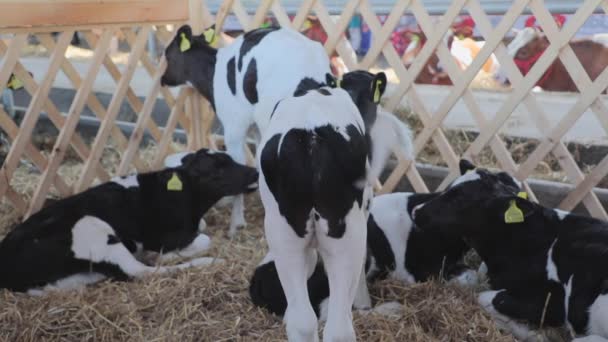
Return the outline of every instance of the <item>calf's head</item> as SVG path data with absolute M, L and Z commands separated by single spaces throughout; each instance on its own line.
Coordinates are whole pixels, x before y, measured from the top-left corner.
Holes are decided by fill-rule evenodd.
M 196 152 L 185 154 L 179 154 L 168 157 L 165 162 L 168 166 L 172 166 L 182 170 L 190 179 L 196 190 L 201 196 L 212 197 L 218 200 L 222 197 L 236 195 L 253 191 L 257 189 L 258 174 L 257 169 L 237 163 L 226 153 L 213 151 L 206 149 L 202 149 Z
M 449 188 L 436 197 L 425 203 L 414 208 L 412 215 L 416 225 L 423 227 L 434 227 L 444 233 L 467 237 L 473 235 L 481 229 L 488 228 L 485 224 L 495 214 L 497 203 L 495 198 L 518 198 L 517 195 L 520 190 L 520 185 L 513 177 L 504 172 L 494 173 L 484 169 L 476 168 L 470 162 L 462 160 L 460 164 L 461 176 L 455 180 Z M 505 215 L 504 209 L 499 215 Z M 516 201 L 524 200 L 520 198 Z
M 376 119 L 378 106 L 387 86 L 387 79 L 385 73 L 381 72 L 377 74 L 373 74 L 362 70 L 358 70 L 344 74 L 341 80 L 337 80 L 327 73 L 326 79 L 327 85 L 343 88 L 350 96 L 361 114 L 367 130 L 372 127 Z
M 193 77 L 192 72 L 195 72 L 197 68 L 214 68 L 215 62 L 215 56 L 217 51 L 214 47 L 217 41 L 217 37 L 214 26 L 210 27 L 198 36 L 193 36 L 190 25 L 185 25 L 179 28 L 175 36 L 165 50 L 165 56 L 167 63 L 167 67 L 161 79 L 161 85 L 166 86 L 176 86 L 184 84 Z M 196 60 L 196 64 L 192 61 Z

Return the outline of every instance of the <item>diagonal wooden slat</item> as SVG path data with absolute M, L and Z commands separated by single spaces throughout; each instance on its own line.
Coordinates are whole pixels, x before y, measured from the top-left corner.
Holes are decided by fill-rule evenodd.
M 181 114 L 182 116 L 184 104 L 186 99 L 189 94 L 188 88 L 182 87 L 176 99 L 176 102 L 172 109 L 169 117 L 164 129 L 153 164 L 153 168 L 158 169 L 162 167 L 162 163 L 168 152 L 169 147 L 172 140 L 173 133 L 177 125 L 178 118 Z
M 81 85 L 78 89 L 68 112 L 66 123 L 60 132 L 52 151 L 49 164 L 42 174 L 41 180 L 38 185 L 35 191 L 26 216 L 27 217 L 39 210 L 42 206 L 49 188 L 53 179 L 57 177 L 57 171 L 60 165 L 63 160 L 71 138 L 74 133 L 82 112 L 93 87 L 93 84 L 100 69 L 104 54 L 108 48 L 112 37 L 112 32 L 105 29 L 94 51 L 94 57 L 91 63 L 88 71 Z
M 89 157 L 86 161 L 80 178 L 76 184 L 76 191 L 79 192 L 84 190 L 92 182 L 94 174 L 92 172 L 98 163 L 102 152 L 109 135 L 111 129 L 118 114 L 122 102 L 127 93 L 128 86 L 136 67 L 141 54 L 144 53 L 144 49 L 148 34 L 151 30 L 151 26 L 143 26 L 138 34 L 137 39 L 127 62 L 127 66 L 118 83 L 116 91 L 113 95 L 105 117 L 99 129 L 93 144 L 93 148 Z
M 143 104 L 129 85 L 126 91 L 126 97 L 127 101 L 134 112 L 139 114 L 142 109 Z M 120 70 L 108 55 L 104 55 L 104 65 L 106 69 L 113 79 L 117 82 L 122 79 L 122 75 Z M 157 126 L 152 122 L 150 124 L 150 132 L 154 139 L 158 141 L 160 138 L 160 132 Z M 86 33 L 87 40 L 88 40 L 94 44 L 97 44 L 97 37 L 91 33 Z
M 17 62 L 14 67 L 13 72 L 22 82 L 26 91 L 33 96 L 37 91 L 39 87 L 33 78 L 21 63 Z M 52 124 L 60 131 L 65 123 L 65 119 L 59 110 L 49 98 L 47 98 L 43 105 Z M 89 149 L 85 141 L 78 135 L 74 135 L 72 138 L 71 144 L 78 156 L 84 160 L 89 156 Z M 102 168 L 98 168 L 96 171 L 101 179 L 107 180 L 110 176 Z M 0 40 L 0 52 L 4 51 L 6 47 L 4 43 Z M 53 48 L 49 50 L 52 52 L 55 46 L 53 43 Z M 65 63 L 65 58 L 62 65 L 62 67 Z M 42 37 L 45 35 L 37 35 Z
M 292 22 L 292 26 L 294 29 L 299 31 L 302 27 L 307 18 L 308 15 L 317 1 L 315 0 L 304 0 L 300 6 Z
M 271 7 L 271 9 L 280 26 L 285 27 L 292 27 L 292 24 L 286 12 L 282 6 L 281 7 L 280 1 L 274 1 Z
M 144 103 L 143 108 L 137 119 L 134 130 L 131 134 L 128 146 L 124 152 L 119 166 L 117 172 L 118 175 L 126 175 L 133 159 L 135 156 L 145 133 L 145 129 L 148 125 L 148 121 L 150 121 L 153 108 L 156 103 L 156 99 L 161 89 L 160 79 L 166 68 L 166 59 L 163 58 L 159 67 L 152 81 L 152 86 L 148 94 Z
M 330 56 L 335 49 L 339 41 L 344 38 L 344 33 L 348 26 L 361 0 L 349 0 L 344 8 L 338 21 L 334 27 L 332 31 L 326 31 L 328 35 L 327 39 L 324 45 L 326 51 Z
M 48 162 L 45 156 L 41 154 L 39 150 L 30 142 L 28 142 L 25 147 L 24 153 L 34 164 L 39 170 L 44 170 L 47 168 Z M 12 141 L 16 138 L 19 132 L 19 128 L 5 111 L 0 106 L 0 126 Z M 66 196 L 71 194 L 71 189 L 60 177 L 56 177 L 53 184 L 61 196 Z
M 263 23 L 270 8 L 274 0 L 262 0 L 257 9 L 250 23 L 248 30 L 252 30 L 260 27 L 262 23 Z
M 556 156 L 559 163 L 572 181 L 579 182 L 583 180 L 583 175 L 573 158 L 561 141 L 553 151 Z M 524 99 L 523 104 L 527 107 L 534 124 L 541 133 L 545 134 L 548 130 L 550 126 L 550 122 L 546 115 L 538 104 L 533 96 L 529 96 Z M 511 58 L 507 54 L 506 47 L 501 42 L 495 52 L 498 59 L 501 60 L 501 66 L 507 74 L 508 78 L 514 82 L 520 82 L 523 77 Z M 482 35 L 486 36 L 491 32 L 492 28 L 488 19 L 483 15 L 483 11 L 476 1 L 469 1 L 469 11 L 473 16 Z M 589 192 L 584 199 L 585 205 L 589 207 L 596 206 L 602 206 L 595 194 Z M 459 175 L 459 170 L 451 170 L 450 174 L 445 179 L 439 188 L 445 188 L 454 179 Z M 530 194 L 534 193 L 530 189 L 526 189 Z M 525 179 L 519 177 L 520 181 Z
M 356 54 L 349 41 L 342 35 L 338 41 L 338 43 L 335 48 L 349 70 L 353 70 L 357 67 Z M 314 5 L 314 10 L 318 17 L 321 24 L 326 32 L 334 32 L 338 30 L 332 20 L 327 10 L 322 1 L 317 1 Z
M 362 69 L 369 69 L 377 59 L 382 51 L 382 49 L 387 43 L 398 24 L 405 10 L 410 4 L 410 0 L 405 0 L 403 1 L 398 1 L 395 5 L 384 24 L 382 25 L 382 29 L 376 34 L 368 51 L 358 66 Z
M 383 53 L 391 66 L 393 67 L 402 84 L 407 84 L 408 94 L 408 98 L 413 109 L 418 115 L 424 125 L 428 125 L 430 120 L 430 116 L 422 101 L 414 88 L 408 87 L 413 83 L 414 78 L 403 65 L 400 58 L 391 44 L 384 44 Z M 408 167 L 413 164 L 404 165 L 403 162 L 395 170 L 393 174 L 386 181 L 381 192 L 388 192 L 392 191 L 405 171 L 415 177 L 407 176 L 416 191 L 425 191 L 427 185 L 421 184 L 417 184 L 417 180 L 421 179 L 420 175 L 414 176 L 417 172 L 416 167 Z M 433 137 L 433 139 L 444 159 L 451 166 L 458 166 L 458 160 L 446 137 L 441 130 L 437 130 Z M 381 29 L 380 23 L 374 14 L 369 3 L 364 0 L 361 4 L 360 8 L 363 18 L 368 24 L 372 33 L 373 34 Z M 400 173 L 397 177 L 396 173 Z
M 245 30 L 248 31 L 251 26 L 251 19 L 247 12 L 245 8 L 240 1 L 241 0 L 235 0 L 233 1 L 232 10 L 233 12 Z
M 4 196 L 6 192 L 13 174 L 17 166 L 25 148 L 29 141 L 34 127 L 37 121 L 44 103 L 47 97 L 59 68 L 64 57 L 64 53 L 73 35 L 73 31 L 66 31 L 60 35 L 55 49 L 51 55 L 48 71 L 39 87 L 32 98 L 27 110 L 21 123 L 19 132 L 13 143 L 9 152 L 0 170 L 0 179 L 6 180 L 0 183 L 0 197 Z M 25 41 L 22 36 L 17 42 L 11 42 L 9 49 L 7 58 L 11 57 L 12 49 L 14 46 L 21 47 Z M 0 84 L 2 88 L 6 82 Z M 0 70 L 0 75 L 2 74 L 4 70 Z M 6 67 L 6 62 L 2 67 Z M 12 64 L 16 64 L 14 60 Z
M 64 60 L 62 66 L 62 70 L 71 82 L 75 89 L 79 88 L 83 82 L 78 72 L 68 60 Z M 89 108 L 99 119 L 103 119 L 105 116 L 105 109 L 104 107 L 94 93 L 90 93 L 86 104 Z M 112 137 L 120 149 L 126 148 L 127 140 L 124 133 L 116 126 L 112 128 Z M 40 39 L 43 45 L 50 49 L 54 47 L 54 41 L 50 36 L 46 36 Z M 105 181 L 109 179 L 109 176 L 103 167 L 99 166 L 97 172 L 101 179 Z M 143 168 L 143 164 L 139 158 L 133 161 L 138 168 Z M 88 156 L 88 151 L 86 154 L 81 156 L 84 161 Z
M 478 154 L 492 137 L 506 121 L 513 111 L 525 97 L 529 95 L 532 88 L 542 76 L 549 65 L 557 55 L 560 49 L 567 44 L 574 34 L 582 24 L 582 19 L 589 17 L 597 6 L 598 0 L 588 0 L 579 9 L 564 27 L 560 39 L 559 44 L 551 44 L 531 69 L 529 73 L 524 77 L 520 83 L 512 84 L 513 91 L 506 102 L 501 106 L 493 119 L 489 124 L 487 129 L 480 134 L 465 152 L 465 156 L 470 156 Z

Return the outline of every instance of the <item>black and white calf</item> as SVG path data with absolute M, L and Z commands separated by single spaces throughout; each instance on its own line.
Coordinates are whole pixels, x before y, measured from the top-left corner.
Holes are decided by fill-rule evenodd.
M 212 104 L 223 126 L 226 149 L 235 161 L 245 165 L 246 159 L 244 145 L 248 129 L 255 122 L 260 132 L 264 132 L 273 106 L 281 99 L 294 95 L 297 89 L 309 89 L 318 87 L 326 81 L 326 74 L 331 74 L 329 59 L 322 45 L 309 39 L 297 31 L 286 28 L 263 28 L 250 31 L 239 37 L 229 46 L 217 49 L 210 45 L 215 36 L 214 28 L 209 29 L 199 36 L 193 36 L 190 26 L 182 26 L 166 50 L 167 69 L 161 79 L 163 85 L 173 86 L 190 83 Z M 234 235 L 238 227 L 245 226 L 243 211 L 243 196 L 237 196 L 234 201 L 229 234 Z M 264 110 L 255 110 L 259 107 Z
M 279 101 L 272 114 L 268 128 L 264 131 L 258 159 L 260 170 L 260 192 L 265 211 L 265 231 L 270 253 L 274 258 L 280 281 L 285 292 L 288 305 L 285 315 L 288 338 L 292 341 L 318 341 L 317 318 L 310 302 L 307 289 L 308 269 L 316 263 L 316 251 L 320 253 L 328 275 L 330 292 L 328 318 L 324 333 L 324 341 L 355 341 L 351 310 L 359 284 L 366 284 L 363 270 L 366 248 L 366 223 L 368 207 L 372 194 L 371 182 L 376 177 L 368 173 L 371 147 L 369 131 L 376 119 L 378 104 L 386 86 L 386 76 L 382 73 L 374 75 L 364 71 L 346 73 L 341 82 L 342 89 L 323 87 Z
M 481 257 L 487 266 L 488 277 L 492 290 L 480 294 L 479 301 L 497 320 L 500 325 L 514 333 L 517 338 L 525 339 L 532 335 L 527 326 L 516 321 L 523 321 L 536 326 L 559 326 L 567 324 L 576 335 L 596 335 L 585 339 L 598 341 L 608 337 L 608 222 L 543 207 L 526 199 L 510 189 L 498 185 L 495 179 L 483 169 L 470 173 L 482 182 L 465 182 L 448 190 L 436 198 L 415 209 L 414 216 L 417 224 L 438 228 L 445 233 L 465 238 Z
M 378 196 L 373 198 L 367 223 L 367 249 L 366 272 L 369 281 L 388 277 L 410 283 L 425 281 L 433 277 L 443 276 L 445 280 L 451 280 L 463 285 L 477 285 L 477 274 L 462 263 L 463 256 L 470 249 L 462 239 L 450 239 L 440 233 L 415 227 L 411 219 L 411 212 L 414 207 L 439 195 L 433 194 L 394 193 Z M 283 315 L 287 306 L 285 296 L 278 277 L 272 255 L 269 253 L 255 270 L 250 283 L 250 295 L 254 304 L 267 309 L 274 314 Z M 320 317 L 326 317 L 327 301 L 329 294 L 328 279 L 320 259 L 317 264 L 307 265 L 315 269 L 309 269 L 308 288 L 309 297 L 316 314 Z M 370 305 L 364 292 L 358 292 L 354 306 L 360 308 Z
M 115 178 L 111 181 L 49 205 L 13 229 L 0 243 L 0 287 L 18 291 L 26 291 L 46 286 L 69 287 L 98 281 L 107 277 L 121 280 L 140 277 L 153 272 L 164 272 L 191 266 L 208 264 L 213 258 L 199 258 L 174 266 L 151 267 L 137 260 L 134 254 L 143 250 L 160 253 L 162 262 L 180 257 L 191 257 L 209 248 L 210 242 L 207 236 L 198 234 L 198 224 L 204 213 L 221 197 L 255 190 L 258 176 L 256 169 L 236 163 L 226 154 L 201 150 L 181 159 L 179 166 L 161 171 Z

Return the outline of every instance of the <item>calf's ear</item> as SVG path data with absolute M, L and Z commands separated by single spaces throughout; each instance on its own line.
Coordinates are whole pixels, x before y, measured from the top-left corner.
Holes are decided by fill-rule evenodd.
M 325 78 L 326 76 L 326 83 L 329 87 L 334 88 L 335 88 L 339 87 L 337 78 L 333 75 L 329 73 L 326 73 Z
M 463 175 L 468 171 L 474 170 L 477 167 L 469 161 L 465 159 L 461 159 L 459 163 L 459 166 L 461 175 Z
M 386 75 L 384 72 L 380 72 L 374 76 L 372 83 L 372 89 L 371 87 L 372 93 L 372 101 L 377 104 L 380 103 L 380 100 L 386 89 L 387 84 L 387 80 Z

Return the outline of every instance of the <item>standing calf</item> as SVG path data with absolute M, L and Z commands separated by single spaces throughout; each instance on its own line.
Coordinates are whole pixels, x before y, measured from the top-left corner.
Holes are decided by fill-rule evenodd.
M 166 49 L 167 69 L 161 79 L 161 85 L 173 86 L 190 83 L 210 102 L 223 126 L 224 139 L 227 151 L 238 163 L 245 164 L 246 160 L 244 145 L 248 129 L 255 122 L 260 132 L 263 133 L 269 119 L 270 110 L 255 110 L 259 107 L 272 109 L 279 100 L 293 95 L 297 88 L 308 89 L 320 86 L 325 80 L 326 74 L 331 73 L 329 59 L 322 45 L 307 38 L 295 30 L 284 28 L 263 28 L 250 31 L 238 38 L 229 46 L 217 49 L 211 46 L 215 33 L 213 27 L 200 36 L 193 36 L 190 26 L 181 26 L 173 40 Z M 229 235 L 234 235 L 238 227 L 245 226 L 243 210 L 243 196 L 238 196 L 234 199 Z
M 200 258 L 175 266 L 149 267 L 136 259 L 134 254 L 142 250 L 161 253 L 161 260 L 166 261 L 182 256 L 191 257 L 209 248 L 209 237 L 198 234 L 198 224 L 204 213 L 221 197 L 256 190 L 257 170 L 236 163 L 226 154 L 202 150 L 181 159 L 178 167 L 165 169 L 161 171 L 115 178 L 111 181 L 49 205 L 13 229 L 0 243 L 0 287 L 18 291 L 26 291 L 57 282 L 56 287 L 72 286 L 99 281 L 107 277 L 118 279 L 137 278 L 153 272 L 164 272 L 195 265 L 208 264 L 212 259 Z
M 393 193 L 379 196 L 373 198 L 367 223 L 367 248 L 366 273 L 368 280 L 384 279 L 388 277 L 410 283 L 426 281 L 433 277 L 442 277 L 446 280 L 453 280 L 464 285 L 476 284 L 476 272 L 466 268 L 462 262 L 463 255 L 470 249 L 462 239 L 452 239 L 437 232 L 418 228 L 413 223 L 410 215 L 414 207 L 438 195 L 438 194 Z M 270 252 L 257 267 L 252 277 L 249 290 L 253 304 L 267 309 L 274 314 L 283 315 L 287 306 L 285 296 L 278 277 L 273 257 Z M 315 264 L 309 264 L 308 290 L 310 301 L 317 316 L 326 318 L 327 300 L 329 293 L 328 279 L 321 259 Z M 365 293 L 361 293 L 353 305 L 357 308 L 368 307 L 372 304 L 365 302 Z
M 343 89 L 320 88 L 280 101 L 271 115 L 271 121 L 264 133 L 258 157 L 261 174 L 260 181 L 260 192 L 265 211 L 265 230 L 270 252 L 274 258 L 280 280 L 286 295 L 288 305 L 285 316 L 289 341 L 318 341 L 317 318 L 309 300 L 307 285 L 309 265 L 316 264 L 316 249 L 320 253 L 328 274 L 330 291 L 328 317 L 324 333 L 324 341 L 355 341 L 351 309 L 359 282 L 365 282 L 363 270 L 365 256 L 367 211 L 372 192 L 370 177 L 368 173 L 371 146 L 369 132 L 376 118 L 377 106 L 386 86 L 386 76 L 382 73 L 375 75 L 362 71 L 347 73 L 341 82 Z
M 417 225 L 435 227 L 444 233 L 465 238 L 485 262 L 492 291 L 482 292 L 479 297 L 480 304 L 495 317 L 499 324 L 521 339 L 530 337 L 531 333 L 526 325 L 515 321 L 523 321 L 536 326 L 561 326 L 567 323 L 574 335 L 596 335 L 587 339 L 598 341 L 608 337 L 608 256 L 608 223 L 600 220 L 546 208 L 529 201 L 512 189 L 500 185 L 493 175 L 484 170 L 476 170 L 466 177 L 482 180 L 477 182 L 463 182 L 449 189 L 436 198 L 416 208 L 413 215 Z

